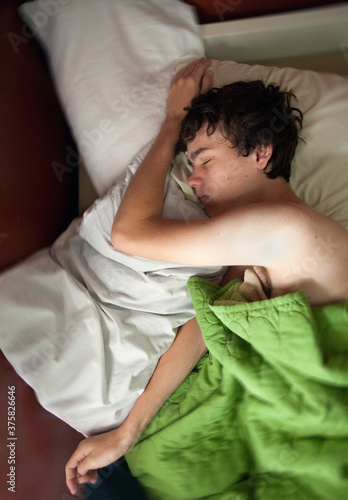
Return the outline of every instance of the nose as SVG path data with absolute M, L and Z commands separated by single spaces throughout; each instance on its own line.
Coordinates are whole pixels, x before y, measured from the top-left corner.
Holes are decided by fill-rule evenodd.
M 194 170 L 188 178 L 187 177 L 187 182 L 190 187 L 192 188 L 196 188 L 202 185 L 202 179 Z

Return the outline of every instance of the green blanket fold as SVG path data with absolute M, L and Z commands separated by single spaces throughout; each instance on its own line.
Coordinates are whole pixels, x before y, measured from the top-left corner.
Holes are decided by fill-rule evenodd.
M 348 493 L 348 302 L 311 308 L 302 292 L 258 302 L 247 302 L 239 292 L 240 280 L 235 280 L 223 288 L 199 278 L 191 278 L 188 284 L 199 322 L 209 352 L 168 400 L 145 431 L 139 443 L 126 457 L 132 472 L 144 486 L 150 499 L 157 500 L 211 499 L 230 500 L 347 500 Z

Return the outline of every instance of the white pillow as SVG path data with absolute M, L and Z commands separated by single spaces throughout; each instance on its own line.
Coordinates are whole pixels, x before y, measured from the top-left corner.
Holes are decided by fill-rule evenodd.
M 119 177 L 137 154 L 156 136 L 164 114 L 167 91 L 179 60 L 204 56 L 203 42 L 200 37 L 194 11 L 190 6 L 175 0 L 39 0 L 24 4 L 18 11 L 37 34 L 47 53 L 56 87 L 84 163 L 98 194 L 103 195 Z M 53 163 L 58 177 L 62 181 L 66 174 L 64 167 Z M 69 156 L 65 170 L 69 171 Z

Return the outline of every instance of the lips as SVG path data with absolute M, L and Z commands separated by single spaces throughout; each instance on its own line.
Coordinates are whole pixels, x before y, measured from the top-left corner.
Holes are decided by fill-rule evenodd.
M 209 197 L 205 195 L 197 195 L 197 196 L 199 200 L 202 205 L 206 205 L 208 201 Z

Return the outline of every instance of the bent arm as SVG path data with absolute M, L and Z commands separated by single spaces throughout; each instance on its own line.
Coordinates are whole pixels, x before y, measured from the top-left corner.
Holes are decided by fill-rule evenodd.
M 109 465 L 131 450 L 147 426 L 168 398 L 192 370 L 207 350 L 203 340 L 201 332 L 196 319 L 193 319 L 181 327 L 172 345 L 161 357 L 155 371 L 144 392 L 138 399 L 128 417 L 120 427 L 112 431 L 85 439 L 79 445 L 67 463 L 65 468 L 67 485 L 72 494 L 76 493 L 78 484 L 97 481 L 97 474 L 96 469 Z
M 165 120 L 153 145 L 138 169 L 129 185 L 118 210 L 113 224 L 111 238 L 113 244 L 117 249 L 122 243 L 121 237 L 128 234 L 130 229 L 133 228 L 138 232 L 138 225 L 150 217 L 161 215 L 166 177 L 174 155 L 175 146 L 179 135 L 181 120 L 173 117 Z
M 212 72 L 204 73 L 212 61 L 203 58 L 189 65 L 176 75 L 169 90 L 166 111 L 166 116 L 159 133 L 152 147 L 133 178 L 126 192 L 115 218 L 111 236 L 112 243 L 117 249 L 132 253 L 129 249 L 125 248 L 128 239 L 131 234 L 137 235 L 142 233 L 143 223 L 153 217 L 160 217 L 162 209 L 165 182 L 169 167 L 174 156 L 175 147 L 179 136 L 181 123 L 186 113 L 184 109 L 198 93 L 206 91 L 211 86 Z

